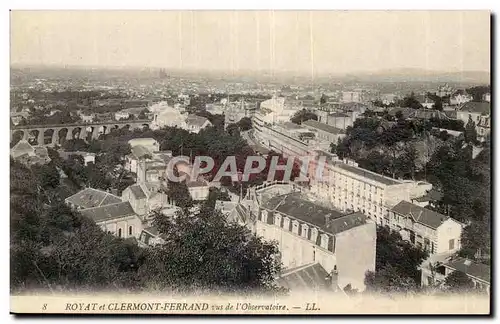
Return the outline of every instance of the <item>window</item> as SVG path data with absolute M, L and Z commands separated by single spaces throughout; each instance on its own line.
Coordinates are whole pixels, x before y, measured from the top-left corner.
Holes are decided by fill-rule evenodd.
M 129 226 L 129 230 L 128 234 L 131 235 L 133 234 L 133 227 L 131 226 Z
M 325 234 L 321 234 L 321 247 L 325 249 L 328 249 L 328 239 L 329 239 L 327 235 Z
M 120 237 L 121 239 L 122 235 L 122 229 L 120 229 L 122 228 L 118 229 L 118 237 Z
M 308 230 L 309 230 L 307 225 L 303 224 L 302 227 L 302 231 L 301 236 L 305 238 L 309 237 L 308 236 Z
M 450 239 L 449 242 L 449 250 L 453 250 L 455 246 L 455 244 L 454 239 Z

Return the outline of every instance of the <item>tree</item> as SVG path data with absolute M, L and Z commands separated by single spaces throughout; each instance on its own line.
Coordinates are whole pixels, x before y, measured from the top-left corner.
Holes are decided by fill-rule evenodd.
M 222 189 L 211 187 L 213 188 L 210 188 L 208 197 L 204 204 L 206 206 L 213 209 L 215 206 L 217 200 L 222 201 L 231 201 L 229 194 L 225 191 L 220 190 Z
M 149 111 L 147 109 L 143 109 L 139 114 L 137 117 L 137 119 L 142 120 L 147 119 L 146 113 Z
M 414 279 L 405 276 L 401 276 L 396 268 L 390 265 L 388 265 L 375 272 L 369 271 L 365 274 L 365 280 L 366 290 L 370 292 L 385 293 L 404 293 L 415 292 L 418 288 L 416 283 Z
M 474 289 L 474 283 L 464 272 L 456 270 L 451 273 L 445 278 L 445 284 L 448 289 L 449 290 L 455 292 L 464 292 L 469 291 Z
M 56 188 L 59 184 L 60 177 L 58 171 L 53 163 L 50 163 L 46 165 L 36 165 L 32 167 L 33 173 L 37 176 L 38 180 L 43 188 Z
M 474 102 L 479 102 L 483 101 L 483 98 L 484 94 L 492 92 L 491 91 L 491 87 L 489 86 L 477 86 L 473 87 L 466 89 L 466 92 L 472 96 Z
M 444 110 L 443 109 L 443 98 L 434 93 L 427 92 L 426 96 L 433 101 L 434 101 L 433 109 L 440 111 Z
M 187 186 L 185 182 L 186 181 L 178 182 L 168 180 L 167 195 L 171 201 L 172 200 L 175 205 L 184 209 L 187 209 L 193 206 L 193 202 Z
M 323 105 L 327 103 L 328 101 L 328 97 L 324 94 L 322 94 L 320 98 L 320 105 Z
M 312 112 L 311 112 L 306 109 L 302 109 L 294 114 L 290 120 L 291 122 L 299 125 L 303 122 L 309 120 L 313 120 L 317 121 L 318 119 L 317 115 Z
M 239 129 L 237 124 L 235 123 L 230 123 L 226 128 L 227 133 L 231 135 L 232 136 L 238 136 L 239 138 L 240 134 Z
M 219 212 L 203 208 L 200 213 L 194 214 L 180 212 L 172 219 L 160 216 L 155 217 L 154 224 L 158 229 L 165 241 L 162 245 L 149 250 L 145 265 L 139 270 L 139 277 L 146 281 L 154 282 L 159 289 L 171 287 L 185 291 L 204 289 L 229 292 L 234 291 L 276 291 L 274 278 L 279 272 L 281 267 L 278 257 L 278 249 L 276 243 L 267 243 L 250 232 L 246 227 L 227 222 L 226 218 Z
M 376 261 L 375 272 L 366 272 L 365 281 L 368 290 L 374 291 L 397 292 L 414 290 L 420 285 L 420 273 L 418 269 L 423 260 L 427 258 L 429 253 L 413 246 L 408 242 L 404 241 L 398 233 L 390 230 L 388 227 L 377 227 Z
M 458 255 L 471 259 L 476 259 L 476 255 L 477 255 L 479 251 L 481 255 L 489 256 L 491 252 L 491 227 L 488 221 L 473 221 L 467 226 L 466 226 L 462 232 L 461 239 L 461 249 Z M 480 259 L 479 262 L 484 261 Z
M 474 144 L 477 143 L 477 136 L 476 125 L 471 116 L 469 116 L 469 119 L 467 124 L 466 125 L 464 134 L 465 140 L 466 143 L 470 143 Z
M 336 153 L 338 144 L 336 143 L 331 142 L 330 145 L 330 152 L 335 154 Z
M 248 117 L 244 117 L 237 123 L 240 130 L 242 131 L 246 131 L 251 129 L 252 127 L 252 122 L 250 118 Z
M 419 109 L 423 108 L 422 104 L 417 100 L 414 92 L 411 92 L 411 94 L 404 97 L 400 103 L 401 106 L 404 107 L 408 107 L 414 109 Z

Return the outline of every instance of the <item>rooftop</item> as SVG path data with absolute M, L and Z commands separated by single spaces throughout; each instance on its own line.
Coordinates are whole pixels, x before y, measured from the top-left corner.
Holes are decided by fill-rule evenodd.
M 469 275 L 480 279 L 485 281 L 489 283 L 491 279 L 490 266 L 480 263 L 475 262 L 461 257 L 456 257 L 458 258 L 453 258 L 448 261 L 445 265 L 446 266 L 465 273 Z
M 128 144 L 132 147 L 139 145 L 158 145 L 158 143 L 155 139 L 151 138 L 135 138 L 128 141 Z
M 81 211 L 82 215 L 90 218 L 97 223 L 102 221 L 109 220 L 136 215 L 134 211 L 129 202 L 121 202 L 119 203 L 86 209 Z
M 334 127 L 330 125 L 313 120 L 308 120 L 304 122 L 302 122 L 302 126 L 303 125 L 317 129 L 327 132 L 331 134 L 345 134 L 344 130 Z
M 431 228 L 436 229 L 445 221 L 450 217 L 431 210 L 411 203 L 406 201 L 402 201 L 395 206 L 390 210 L 398 214 L 406 216 L 411 216 L 417 222 L 427 226 Z
M 332 112 L 334 113 L 330 113 L 329 116 L 332 117 L 336 117 L 343 118 L 348 117 L 350 116 L 344 113 L 338 112 Z
M 490 114 L 491 109 L 490 104 L 489 102 L 471 102 L 473 101 L 465 103 L 457 109 L 461 111 L 465 111 L 478 113 L 483 114 Z
M 321 206 L 305 199 L 300 193 L 292 193 L 273 197 L 262 204 L 262 207 L 267 209 L 272 210 L 316 226 L 328 233 L 334 234 L 342 232 L 363 224 L 366 222 L 366 216 L 360 213 L 345 214 L 338 210 Z
M 340 162 L 336 162 L 334 165 L 344 170 L 355 174 L 372 180 L 386 185 L 392 185 L 401 184 L 401 182 L 395 179 L 390 178 L 376 173 L 362 168 L 346 164 L 347 163 Z
M 143 199 L 147 197 L 140 185 L 139 185 L 136 184 L 129 187 L 131 192 L 136 199 Z
M 75 194 L 65 199 L 67 203 L 68 202 L 83 209 L 93 208 L 95 207 L 108 205 L 118 203 L 123 201 L 119 197 L 107 192 L 100 190 L 92 188 L 86 188 Z
M 193 126 L 200 127 L 202 127 L 208 120 L 207 118 L 192 114 L 189 114 L 185 120 L 186 124 Z
M 131 153 L 135 158 L 140 159 L 146 156 L 151 156 L 152 158 L 152 154 L 145 146 L 141 145 L 136 145 L 131 148 Z
M 330 280 L 327 279 L 329 275 L 325 269 L 318 263 L 314 263 L 287 270 L 286 270 L 278 280 L 278 285 L 290 289 L 311 289 L 315 290 L 322 289 L 329 289 L 331 286 Z
M 34 148 L 25 140 L 20 140 L 15 146 L 11 148 L 11 152 L 15 152 L 17 154 L 21 154 L 30 152 L 34 152 Z
M 303 129 L 305 128 L 301 126 L 291 122 L 283 122 L 281 125 L 282 127 L 286 129 L 293 130 Z

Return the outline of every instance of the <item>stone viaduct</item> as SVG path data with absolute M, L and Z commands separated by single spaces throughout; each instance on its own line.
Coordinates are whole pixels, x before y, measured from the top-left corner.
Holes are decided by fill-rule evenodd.
M 78 139 L 82 139 L 86 141 L 97 139 L 100 135 L 109 133 L 116 130 L 126 128 L 131 130 L 149 128 L 152 120 L 145 120 L 133 120 L 97 122 L 84 123 L 84 122 L 69 124 L 47 125 L 19 125 L 11 127 L 10 136 L 11 142 L 14 137 L 25 140 L 32 139 L 36 139 L 36 145 L 43 145 L 52 146 L 56 144 L 62 144 L 65 140 Z

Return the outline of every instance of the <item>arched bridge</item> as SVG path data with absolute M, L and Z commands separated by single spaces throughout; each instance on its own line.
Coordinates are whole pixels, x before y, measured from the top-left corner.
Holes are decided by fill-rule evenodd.
M 101 134 L 107 134 L 115 130 L 126 128 L 131 130 L 149 128 L 152 121 L 148 119 L 142 120 L 129 120 L 111 121 L 84 123 L 85 122 L 66 124 L 44 125 L 19 125 L 11 127 L 10 138 L 12 142 L 14 137 L 25 140 L 32 139 L 36 139 L 36 145 L 49 145 L 62 144 L 65 140 L 80 139 L 87 141 L 98 138 Z

